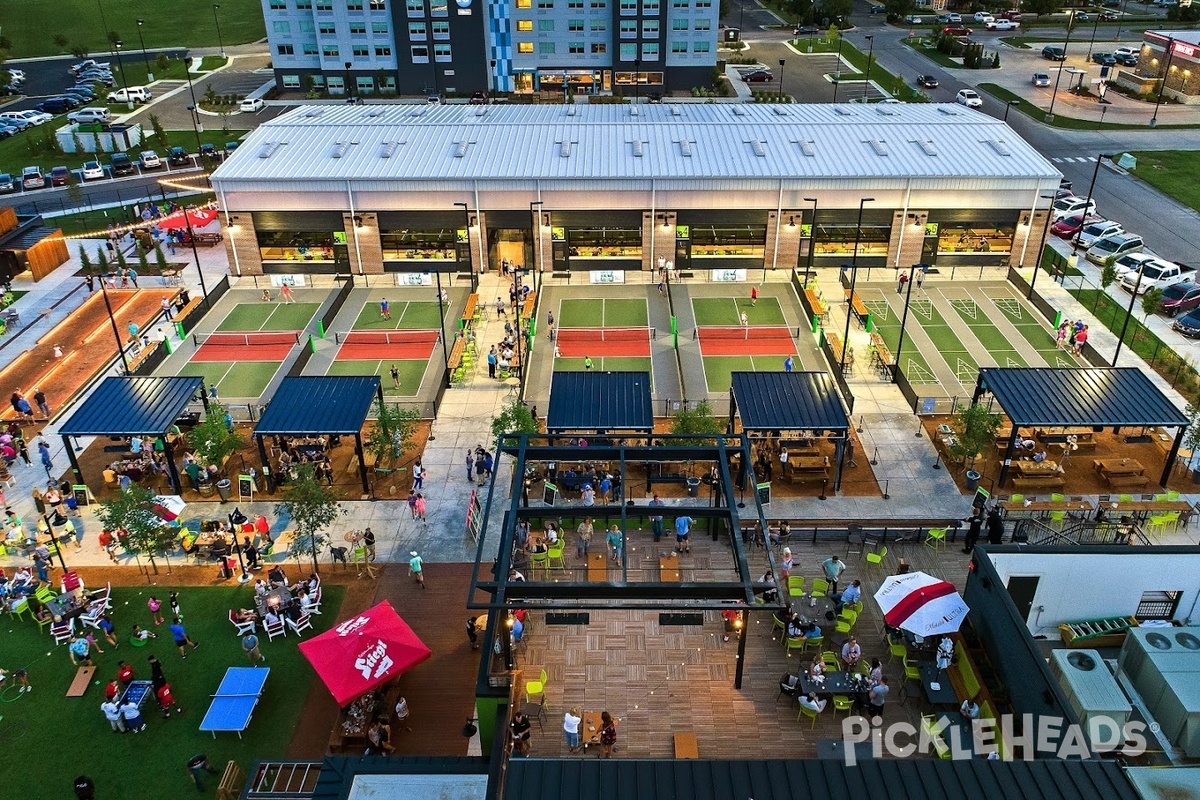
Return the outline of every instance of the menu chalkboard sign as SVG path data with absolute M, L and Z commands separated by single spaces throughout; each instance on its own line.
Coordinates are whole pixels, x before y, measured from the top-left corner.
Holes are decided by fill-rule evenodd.
M 72 492 L 78 507 L 88 506 L 90 500 L 90 493 L 88 487 L 85 485 L 72 485 Z
M 763 483 L 756 484 L 756 489 L 758 497 L 758 501 L 761 506 L 766 506 L 770 504 L 771 500 L 771 482 L 765 482 Z
M 543 490 L 543 502 L 547 505 L 554 505 L 555 499 L 558 491 L 556 485 L 547 481 L 544 483 Z
M 238 487 L 239 499 L 248 500 L 252 500 L 254 491 L 254 483 L 252 475 L 239 474 L 238 479 Z

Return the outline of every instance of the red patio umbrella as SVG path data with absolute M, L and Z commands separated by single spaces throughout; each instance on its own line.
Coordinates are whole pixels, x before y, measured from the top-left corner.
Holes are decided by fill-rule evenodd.
M 185 219 L 185 212 L 193 229 L 201 228 L 213 223 L 218 217 L 218 210 L 206 208 L 193 208 L 195 209 L 179 210 L 159 219 L 154 222 L 160 230 L 171 230 L 182 229 L 186 230 L 188 223 Z
M 328 688 L 339 706 L 346 706 L 355 699 L 429 658 L 432 653 L 386 600 L 373 607 L 340 623 L 330 630 L 298 645 Z

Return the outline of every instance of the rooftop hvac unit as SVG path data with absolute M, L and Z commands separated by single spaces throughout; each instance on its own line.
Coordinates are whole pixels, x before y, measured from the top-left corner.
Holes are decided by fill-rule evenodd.
M 1123 729 L 1132 711 L 1132 706 L 1103 661 L 1098 651 L 1085 649 L 1057 649 L 1051 652 L 1050 664 L 1052 672 L 1062 685 L 1070 706 L 1079 718 L 1089 736 L 1094 729 L 1107 740 Z M 1099 741 L 1095 745 L 1112 747 L 1112 741 Z

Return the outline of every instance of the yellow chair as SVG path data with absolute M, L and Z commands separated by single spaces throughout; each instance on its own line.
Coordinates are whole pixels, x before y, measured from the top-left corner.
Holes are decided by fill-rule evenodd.
M 845 610 L 843 616 L 837 622 L 835 628 L 835 633 L 847 634 L 851 633 L 856 623 L 858 615 L 856 612 Z
M 1065 500 L 1065 495 L 1061 493 L 1051 493 L 1050 500 L 1054 502 L 1060 502 Z
M 1133 501 L 1133 494 L 1119 494 L 1118 499 L 1119 503 L 1127 503 Z
M 823 636 L 816 636 L 804 639 L 804 650 L 812 649 L 818 651 L 823 646 L 824 638 Z
M 837 671 L 841 670 L 841 665 L 840 660 L 837 654 L 831 651 L 823 651 L 820 656 L 820 660 L 828 672 Z
M 853 709 L 854 702 L 850 697 L 842 695 L 834 695 L 832 698 L 834 712 L 835 716 L 838 711 L 846 711 L 848 716 Z
M 28 602 L 28 598 L 22 597 L 15 601 L 10 605 L 9 612 L 11 616 L 18 619 L 27 614 L 31 614 Z
M 1180 500 L 1181 495 L 1178 491 L 1168 490 L 1166 499 L 1169 501 L 1176 501 Z
M 864 557 L 869 567 L 881 567 L 888 553 L 888 549 L 885 545 L 876 553 L 867 552 Z
M 1024 494 L 1017 494 L 1012 494 L 1009 502 L 1016 504 L 1023 503 L 1025 498 Z
M 808 716 L 811 720 L 810 729 L 815 728 L 815 723 L 819 715 L 819 712 L 805 707 L 806 706 L 800 705 L 800 713 L 797 718 L 797 722 L 801 721 L 801 717 Z
M 921 681 L 921 676 L 918 665 L 910 663 L 906 656 L 903 660 L 903 664 L 906 680 L 912 680 Z
M 930 547 L 936 551 L 944 549 L 948 530 L 946 527 L 940 528 L 931 528 L 928 532 L 927 537 L 924 543 L 926 546 Z
M 548 575 L 550 553 L 547 551 L 545 552 L 533 552 L 529 554 L 530 561 L 531 577 L 539 566 Z
M 526 700 L 533 696 L 537 695 L 544 696 L 545 688 L 548 682 L 548 672 L 543 668 L 540 672 L 539 680 L 528 680 L 525 682 L 524 689 Z
M 843 611 L 851 610 L 860 615 L 864 608 L 862 600 L 852 603 L 846 603 L 843 607 Z
M 772 615 L 773 626 L 772 633 L 772 638 L 774 641 L 775 635 L 775 631 L 780 631 L 786 639 L 786 624 L 776 616 Z
M 564 539 L 560 538 L 555 544 L 550 546 L 546 554 L 547 558 L 547 566 L 554 566 L 556 561 L 559 568 L 566 569 L 566 563 L 564 554 L 566 543 Z
M 903 640 L 898 642 L 889 640 L 889 664 L 897 657 L 901 657 L 904 662 L 907 662 L 907 658 L 908 654 L 907 647 Z
M 827 596 L 829 592 L 829 584 L 827 580 L 820 578 L 813 578 L 809 591 L 816 596 Z
M 1066 516 L 1067 512 L 1065 511 L 1051 511 L 1049 514 L 1049 520 L 1048 527 L 1060 531 L 1065 527 Z
M 57 595 L 46 585 L 44 584 L 37 587 L 35 591 L 35 598 L 44 605 L 55 599 Z
M 806 579 L 802 576 L 788 575 L 788 592 L 790 597 L 795 598 L 803 596 L 805 592 L 805 587 Z
M 791 658 L 793 649 L 794 650 L 804 651 L 807 640 L 803 637 L 789 637 L 785 639 L 785 649 L 787 657 Z

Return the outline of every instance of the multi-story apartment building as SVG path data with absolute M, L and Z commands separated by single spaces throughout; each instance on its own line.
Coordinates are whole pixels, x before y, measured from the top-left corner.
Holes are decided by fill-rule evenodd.
M 560 91 L 589 93 L 616 92 L 647 94 L 708 84 L 716 59 L 719 0 L 262 0 L 277 85 L 284 91 L 319 89 L 335 95 Z

